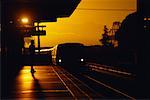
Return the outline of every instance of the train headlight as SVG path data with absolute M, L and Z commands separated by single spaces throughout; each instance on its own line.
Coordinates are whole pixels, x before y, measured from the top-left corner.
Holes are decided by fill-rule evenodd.
M 82 62 L 85 60 L 82 58 L 81 61 Z
M 60 59 L 57 61 L 60 63 L 63 61 Z

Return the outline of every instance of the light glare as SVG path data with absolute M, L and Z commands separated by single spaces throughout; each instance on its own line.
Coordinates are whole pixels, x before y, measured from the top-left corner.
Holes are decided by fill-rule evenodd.
M 21 19 L 22 23 L 26 23 L 25 24 L 29 22 L 28 18 L 23 18 Z
M 59 59 L 60 64 L 61 63 L 61 59 Z
M 83 60 L 85 59 L 81 59 L 81 62 L 85 61 Z

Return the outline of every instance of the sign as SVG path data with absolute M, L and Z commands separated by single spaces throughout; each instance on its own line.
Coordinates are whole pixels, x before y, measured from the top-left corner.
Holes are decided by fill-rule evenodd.
M 44 30 L 38 30 L 40 31 L 35 31 L 31 32 L 32 37 L 33 36 L 46 35 L 46 31 Z

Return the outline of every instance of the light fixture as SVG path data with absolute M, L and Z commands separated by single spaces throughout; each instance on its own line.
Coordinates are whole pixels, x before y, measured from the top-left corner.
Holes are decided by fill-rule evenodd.
M 25 17 L 21 19 L 21 22 L 25 24 L 27 24 L 29 21 L 30 20 L 26 17 Z

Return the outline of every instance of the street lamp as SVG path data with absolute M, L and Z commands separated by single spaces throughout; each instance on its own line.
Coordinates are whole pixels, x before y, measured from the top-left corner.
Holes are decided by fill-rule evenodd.
M 18 18 L 18 25 L 17 26 L 21 33 L 22 31 L 23 35 L 23 44 L 24 44 L 22 50 L 24 55 L 25 53 L 25 38 L 24 37 L 31 37 L 30 33 L 29 33 L 32 29 L 30 25 L 31 21 L 30 23 L 29 18 L 24 16 L 25 17 L 22 17 Z
M 23 24 L 27 24 L 29 21 L 29 19 L 25 17 L 21 19 L 21 21 Z

